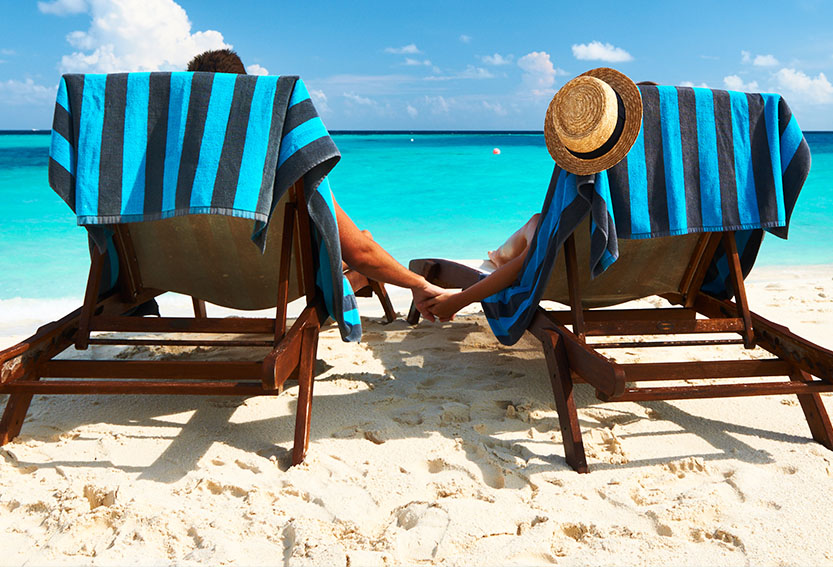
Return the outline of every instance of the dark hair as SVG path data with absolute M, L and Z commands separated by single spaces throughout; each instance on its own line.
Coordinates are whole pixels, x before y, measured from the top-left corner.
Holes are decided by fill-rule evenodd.
M 222 49 L 218 50 L 209 50 L 195 56 L 188 64 L 187 71 L 218 72 L 227 73 L 246 74 L 245 68 L 240 58 L 235 52 L 230 49 Z

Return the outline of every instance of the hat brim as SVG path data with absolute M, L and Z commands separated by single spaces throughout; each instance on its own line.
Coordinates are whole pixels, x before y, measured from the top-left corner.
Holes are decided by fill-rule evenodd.
M 625 121 L 620 137 L 610 150 L 601 156 L 585 160 L 575 155 L 562 143 L 553 126 L 554 108 L 554 98 L 549 105 L 545 119 L 544 130 L 546 145 L 557 165 L 568 172 L 580 175 L 588 175 L 602 171 L 614 166 L 626 156 L 638 136 L 641 127 L 643 107 L 639 89 L 635 83 L 624 74 L 611 68 L 595 68 L 579 76 L 592 76 L 607 83 L 619 96 L 622 100 L 625 111 Z

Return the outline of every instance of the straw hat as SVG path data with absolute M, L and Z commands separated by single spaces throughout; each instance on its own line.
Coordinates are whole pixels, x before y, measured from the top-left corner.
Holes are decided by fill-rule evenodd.
M 586 72 L 565 84 L 555 95 L 549 105 L 545 119 L 544 130 L 547 147 L 552 157 L 563 170 L 579 175 L 588 175 L 608 169 L 625 157 L 639 134 L 642 117 L 642 102 L 638 87 L 625 75 L 611 68 L 598 68 Z

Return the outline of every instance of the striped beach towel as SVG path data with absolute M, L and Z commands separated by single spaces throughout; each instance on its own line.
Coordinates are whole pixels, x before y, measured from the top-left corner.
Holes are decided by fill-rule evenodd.
M 503 344 L 515 344 L 530 323 L 561 246 L 588 214 L 591 220 L 590 272 L 595 278 L 618 258 L 617 238 L 647 238 L 710 231 L 735 231 L 744 276 L 751 270 L 765 231 L 786 239 L 791 214 L 810 167 L 810 151 L 804 136 L 785 101 L 777 94 L 750 94 L 701 88 L 640 86 L 644 112 L 641 132 L 626 158 L 611 169 L 589 176 L 575 176 L 555 166 L 537 231 L 516 283 L 481 302 L 493 332 Z M 722 299 L 733 296 L 727 259 L 721 249 L 709 269 L 702 290 Z
M 222 214 L 254 220 L 252 241 L 264 251 L 268 224 L 280 198 L 296 180 L 303 178 L 318 253 L 316 257 L 316 283 L 322 291 L 330 314 L 339 324 L 343 340 L 360 340 L 361 330 L 355 297 L 342 271 L 341 253 L 332 195 L 326 176 L 341 157 L 316 111 L 304 83 L 296 76 L 257 76 L 216 73 L 158 72 L 143 73 L 64 75 L 59 86 L 53 123 L 49 168 L 49 185 L 61 196 L 101 250 L 107 250 L 111 224 L 161 219 L 186 214 Z M 110 271 L 114 283 L 117 266 Z

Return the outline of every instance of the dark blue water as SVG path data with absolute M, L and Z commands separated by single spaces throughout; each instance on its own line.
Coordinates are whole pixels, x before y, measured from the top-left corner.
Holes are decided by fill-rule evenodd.
M 482 258 L 541 207 L 554 166 L 540 133 L 418 133 L 337 133 L 333 136 L 344 157 L 329 178 L 337 199 L 360 227 L 367 229 L 403 264 L 415 257 Z M 81 297 L 89 265 L 85 230 L 76 226 L 72 213 L 48 186 L 47 175 L 49 135 L 45 134 L 0 133 L 0 299 Z M 828 241 L 833 213 L 833 133 L 811 133 L 806 134 L 813 156 L 813 165 L 792 219 L 789 242 L 770 236 L 766 238 L 757 265 L 833 264 L 833 250 Z

